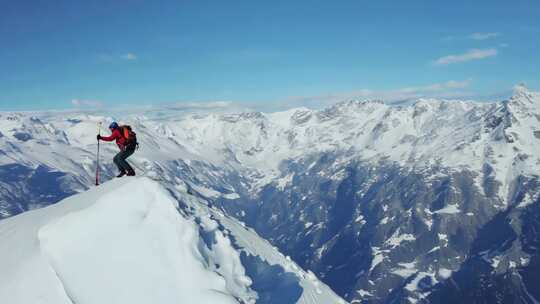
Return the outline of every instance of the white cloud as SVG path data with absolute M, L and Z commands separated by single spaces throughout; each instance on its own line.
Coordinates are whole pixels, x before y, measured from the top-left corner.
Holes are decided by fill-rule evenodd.
M 486 58 L 496 56 L 498 53 L 497 49 L 493 48 L 488 49 L 472 49 L 463 54 L 445 56 L 435 60 L 434 65 L 446 65 L 474 60 L 477 60 Z
M 132 104 L 116 104 L 107 108 L 108 116 L 112 113 L 122 116 L 131 115 L 139 115 L 143 112 L 145 117 L 156 118 L 162 119 L 166 117 L 175 118 L 195 113 L 202 113 L 206 114 L 211 113 L 236 113 L 254 111 L 255 108 L 230 101 L 176 101 L 178 102 L 162 103 L 152 103 L 136 105 Z
M 470 35 L 469 38 L 475 40 L 485 40 L 497 37 L 501 35 L 501 34 L 497 32 L 483 33 L 478 33 L 478 32 Z
M 480 32 L 476 32 L 466 36 L 458 35 L 451 35 L 440 38 L 440 41 L 447 42 L 455 41 L 459 40 L 460 41 L 465 39 L 474 40 L 479 40 L 477 41 L 491 39 L 502 36 L 504 34 L 497 32 L 488 32 L 484 33 Z
M 409 92 L 413 93 L 428 92 L 438 92 L 456 89 L 462 89 L 467 87 L 471 85 L 472 80 L 468 78 L 467 80 L 459 81 L 452 80 L 442 83 L 437 83 L 430 85 L 418 87 L 403 88 L 395 91 L 400 92 Z
M 90 107 L 99 108 L 103 106 L 103 104 L 101 101 L 93 100 L 86 100 L 76 99 L 72 99 L 71 102 L 71 104 L 77 107 Z
M 219 109 L 236 107 L 237 105 L 230 101 L 210 101 L 208 102 L 177 102 L 169 107 L 180 110 L 185 109 Z
M 122 55 L 116 54 L 110 54 L 102 53 L 97 55 L 97 57 L 99 61 L 106 62 L 117 62 L 121 60 L 132 61 L 137 60 L 138 58 L 137 54 L 131 53 L 126 53 Z
M 134 54 L 132 53 L 128 53 L 121 56 L 121 58 L 125 60 L 136 60 L 138 57 Z

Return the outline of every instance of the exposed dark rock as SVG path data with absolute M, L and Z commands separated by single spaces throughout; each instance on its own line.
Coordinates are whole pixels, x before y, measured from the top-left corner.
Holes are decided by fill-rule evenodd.
M 31 134 L 24 132 L 15 132 L 12 136 L 19 140 L 25 142 L 30 140 L 34 137 L 31 136 Z

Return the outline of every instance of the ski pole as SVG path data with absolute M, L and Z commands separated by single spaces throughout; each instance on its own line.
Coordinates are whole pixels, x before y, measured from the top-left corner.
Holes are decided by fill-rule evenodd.
M 97 146 L 97 155 L 96 168 L 95 185 L 98 186 L 99 184 L 99 171 L 100 149 L 100 142 L 98 139 Z M 98 135 L 100 135 L 101 125 L 103 123 L 99 122 L 98 125 Z

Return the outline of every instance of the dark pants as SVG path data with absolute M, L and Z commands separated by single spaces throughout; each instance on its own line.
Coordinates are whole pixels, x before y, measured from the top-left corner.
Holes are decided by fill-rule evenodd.
M 126 160 L 126 159 L 134 153 L 135 149 L 127 149 L 123 151 L 121 151 L 117 154 L 115 156 L 113 159 L 114 163 L 117 165 L 118 169 L 122 172 L 131 172 L 135 171 L 133 169 Z

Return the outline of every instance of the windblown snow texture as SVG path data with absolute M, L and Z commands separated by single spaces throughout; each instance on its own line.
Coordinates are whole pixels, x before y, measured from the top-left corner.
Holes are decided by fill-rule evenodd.
M 109 182 L 99 187 L 44 209 L 32 211 L 0 222 L 0 297 L 4 303 L 80 303 L 84 304 L 101 303 L 271 303 L 263 299 L 281 297 L 282 303 L 345 303 L 314 277 L 310 279 L 305 277 L 298 267 L 284 259 L 272 260 L 274 256 L 281 256 L 271 247 L 255 246 L 258 236 L 239 225 L 226 231 L 210 212 L 219 213 L 205 206 L 203 201 L 177 189 L 164 187 L 148 178 L 127 178 Z M 257 293 L 266 282 L 268 273 L 274 273 L 279 281 Z M 235 238 L 250 238 L 254 241 L 241 248 Z M 285 293 L 279 288 L 293 288 L 295 293 Z M 320 293 L 317 298 L 308 298 L 315 289 Z M 247 272 L 245 266 L 250 268 L 257 267 L 258 273 Z M 227 225 L 235 225 L 236 220 L 227 220 Z M 245 260 L 249 253 L 251 261 Z
M 278 113 L 203 114 L 177 113 L 173 116 L 156 113 L 126 117 L 126 121 L 136 129 L 142 147 L 131 159 L 139 172 L 161 177 L 166 184 L 180 186 L 255 230 L 304 269 L 312 271 L 341 296 L 353 303 L 437 302 L 452 303 L 456 299 L 449 296 L 458 290 L 471 303 L 484 301 L 533 303 L 540 300 L 533 287 L 540 283 L 536 274 L 538 255 L 535 245 L 538 222 L 535 216 L 540 192 L 538 177 L 540 166 L 540 95 L 517 85 L 513 98 L 495 103 L 480 103 L 472 101 L 422 99 L 410 104 L 393 106 L 379 101 L 348 101 L 320 110 L 300 108 Z M 44 194 L 69 195 L 66 191 L 81 191 L 92 184 L 95 161 L 95 129 L 97 121 L 111 121 L 105 115 L 85 113 L 2 113 L 0 117 L 0 166 L 20 165 L 14 171 L 31 172 L 39 166 L 67 186 Z M 0 176 L 0 213 L 5 217 L 33 208 L 49 204 L 53 201 L 30 196 L 32 192 L 18 173 Z M 114 169 L 110 163 L 102 161 L 105 180 L 114 175 Z M 104 160 L 110 160 L 115 151 L 113 145 L 105 145 Z M 269 287 L 260 282 L 254 285 L 262 292 Z M 246 267 L 247 273 L 260 273 L 256 267 Z M 18 178 L 22 182 L 13 184 L 7 181 Z M 295 286 L 286 289 L 294 295 Z
M 16 229 L 16 234 L 25 234 L 12 242 L 2 242 L 3 252 L 13 252 L 9 260 L 3 257 L 1 297 L 7 303 L 39 303 L 42 294 L 29 286 L 50 287 L 47 303 L 178 303 L 186 300 L 191 303 L 237 303 L 232 294 L 227 291 L 224 280 L 216 274 L 205 269 L 203 256 L 198 247 L 198 232 L 194 223 L 181 217 L 176 211 L 173 200 L 153 182 L 141 180 L 127 184 L 115 183 L 105 188 L 100 188 L 79 198 L 73 198 L 52 209 L 46 209 L 1 223 L 4 232 L 6 226 Z M 109 193 L 98 197 L 100 191 Z M 88 200 L 96 201 L 88 206 Z M 84 208 L 75 212 L 73 208 Z

